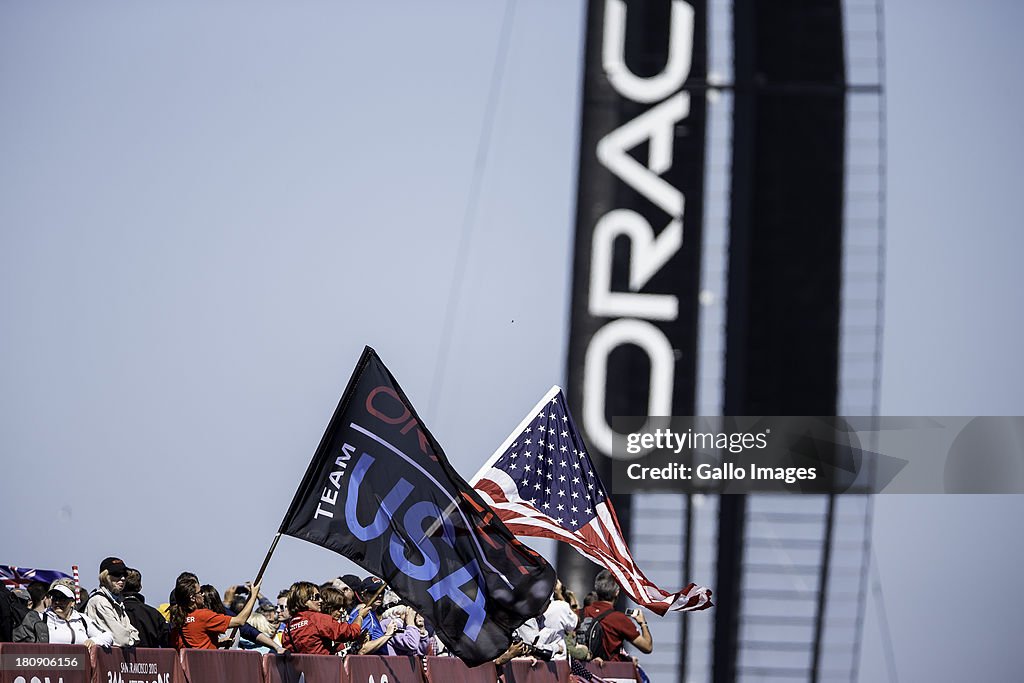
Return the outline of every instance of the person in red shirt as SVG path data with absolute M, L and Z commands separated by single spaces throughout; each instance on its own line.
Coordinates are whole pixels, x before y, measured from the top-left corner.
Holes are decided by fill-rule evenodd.
M 362 620 L 369 611 L 370 607 L 362 606 L 352 624 L 343 623 L 321 612 L 322 596 L 318 587 L 314 583 L 302 581 L 292 585 L 287 598 L 288 611 L 293 615 L 285 624 L 282 639 L 283 646 L 288 650 L 297 654 L 312 654 L 329 655 L 337 653 L 337 643 L 358 640 L 361 635 Z
M 258 598 L 260 583 L 256 583 L 252 588 L 249 599 L 241 611 L 235 616 L 217 613 L 207 608 L 197 577 L 190 573 L 183 573 L 177 580 L 174 591 L 175 604 L 170 607 L 170 622 L 171 626 L 170 643 L 177 649 L 217 649 L 217 641 L 219 635 L 246 623 Z
M 583 617 L 596 617 L 607 614 L 600 622 L 602 629 L 602 651 L 594 652 L 594 658 L 606 661 L 632 661 L 622 650 L 623 642 L 630 642 L 643 653 L 650 654 L 654 648 L 650 631 L 642 612 L 636 610 L 635 615 L 640 628 L 625 614 L 615 609 L 613 604 L 619 595 L 620 587 L 608 570 L 602 570 L 595 579 L 594 588 L 597 595 L 597 600 L 584 608 Z

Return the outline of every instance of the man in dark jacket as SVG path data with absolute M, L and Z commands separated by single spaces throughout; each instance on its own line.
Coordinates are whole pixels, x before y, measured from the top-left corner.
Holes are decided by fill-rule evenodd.
M 139 640 L 136 647 L 159 648 L 168 647 L 168 640 L 169 626 L 167 622 L 159 611 L 145 602 L 145 598 L 140 592 L 142 588 L 141 574 L 137 569 L 127 568 L 125 583 L 122 596 L 124 608 L 131 623 L 139 631 Z
M 41 622 L 43 613 L 50 606 L 49 589 L 49 584 L 38 581 L 32 581 L 27 588 L 30 597 L 29 604 L 29 610 L 22 622 L 13 632 L 13 642 L 48 642 L 48 630 L 45 625 L 38 627 Z
M 13 631 L 23 620 L 28 610 L 26 605 L 13 593 L 4 584 L 0 584 L 0 642 L 11 642 L 13 637 Z

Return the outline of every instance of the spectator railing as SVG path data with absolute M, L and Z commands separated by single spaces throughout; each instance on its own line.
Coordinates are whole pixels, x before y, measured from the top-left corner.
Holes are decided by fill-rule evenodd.
M 422 683 L 495 683 L 500 675 L 506 683 L 570 683 L 570 671 L 567 662 L 547 662 L 518 658 L 499 668 L 490 663 L 469 669 L 460 659 L 448 657 L 367 656 L 262 655 L 256 652 L 235 650 L 185 650 L 134 648 L 87 648 L 82 645 L 0 643 L 0 683 L 220 683 L 227 681 L 234 683 Z M 588 668 L 603 679 L 617 683 L 638 681 L 635 666 L 630 663 L 588 664 Z

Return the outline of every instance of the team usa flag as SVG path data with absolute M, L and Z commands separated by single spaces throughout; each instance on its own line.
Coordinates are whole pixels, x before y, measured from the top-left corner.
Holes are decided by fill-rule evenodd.
M 711 590 L 691 583 L 677 593 L 666 592 L 647 579 L 636 565 L 624 540 L 617 518 L 606 491 L 595 472 L 582 439 L 573 422 L 562 390 L 555 385 L 470 482 L 511 531 L 519 536 L 550 538 L 570 544 L 585 557 L 609 570 L 627 594 L 636 602 L 661 615 L 669 611 L 695 611 L 712 607 Z
M 0 565 L 0 582 L 9 589 L 26 588 L 32 581 L 40 581 L 49 584 L 58 579 L 72 577 L 67 574 L 59 571 Z
M 471 666 L 490 661 L 508 649 L 515 629 L 544 610 L 555 584 L 555 572 L 544 559 L 514 536 L 453 467 L 395 379 L 373 349 L 366 346 L 278 532 L 337 551 L 382 579 L 403 599 L 421 613 L 447 647 Z

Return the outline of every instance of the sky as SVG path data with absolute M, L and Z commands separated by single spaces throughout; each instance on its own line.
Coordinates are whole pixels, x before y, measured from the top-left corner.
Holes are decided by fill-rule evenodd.
M 1024 58 L 1024 49 L 1009 31 L 1024 18 L 1024 7 L 1012 2 L 990 1 L 969 4 L 942 2 L 888 2 L 885 7 L 887 71 L 888 175 L 887 258 L 881 413 L 885 415 L 1024 415 L 1024 366 L 1018 358 L 1024 339 L 1024 309 L 1020 306 L 1021 274 L 1015 257 L 1024 248 L 1016 186 L 1024 171 L 1024 142 L 1012 113 L 1022 105 L 1013 70 Z M 890 678 L 875 596 L 868 602 L 861 681 L 1007 681 L 1019 679 L 1024 662 L 1018 635 L 1024 631 L 1024 601 L 1015 587 L 1024 558 L 1019 521 L 1024 515 L 1024 497 L 988 495 L 880 495 L 875 502 L 873 550 L 887 615 L 897 679 Z
M 59 569 L 77 562 L 88 585 L 103 557 L 116 554 L 141 570 L 150 602 L 163 602 L 175 576 L 185 568 L 220 587 L 255 575 L 364 344 L 376 348 L 458 470 L 469 479 L 552 383 L 564 383 L 582 53 L 582 2 L 517 1 L 508 19 L 505 3 L 7 2 L 0 2 L 0 449 L 0 563 Z M 889 415 L 1022 415 L 1024 316 L 1019 302 L 1021 237 L 1016 187 L 1024 162 L 1014 65 L 1024 62 L 1024 48 L 1012 33 L 1024 11 L 1016 2 L 904 2 L 886 5 L 887 231 L 882 413 Z M 879 587 L 868 600 L 860 681 L 890 681 L 889 642 L 899 680 L 1011 681 L 1023 667 L 1024 602 L 1013 589 L 1024 550 L 1019 540 L 1020 496 L 880 496 L 875 501 L 873 547 Z M 352 571 L 355 566 L 330 552 L 286 537 L 269 565 L 264 592 Z M 506 26 L 507 56 L 495 69 Z

